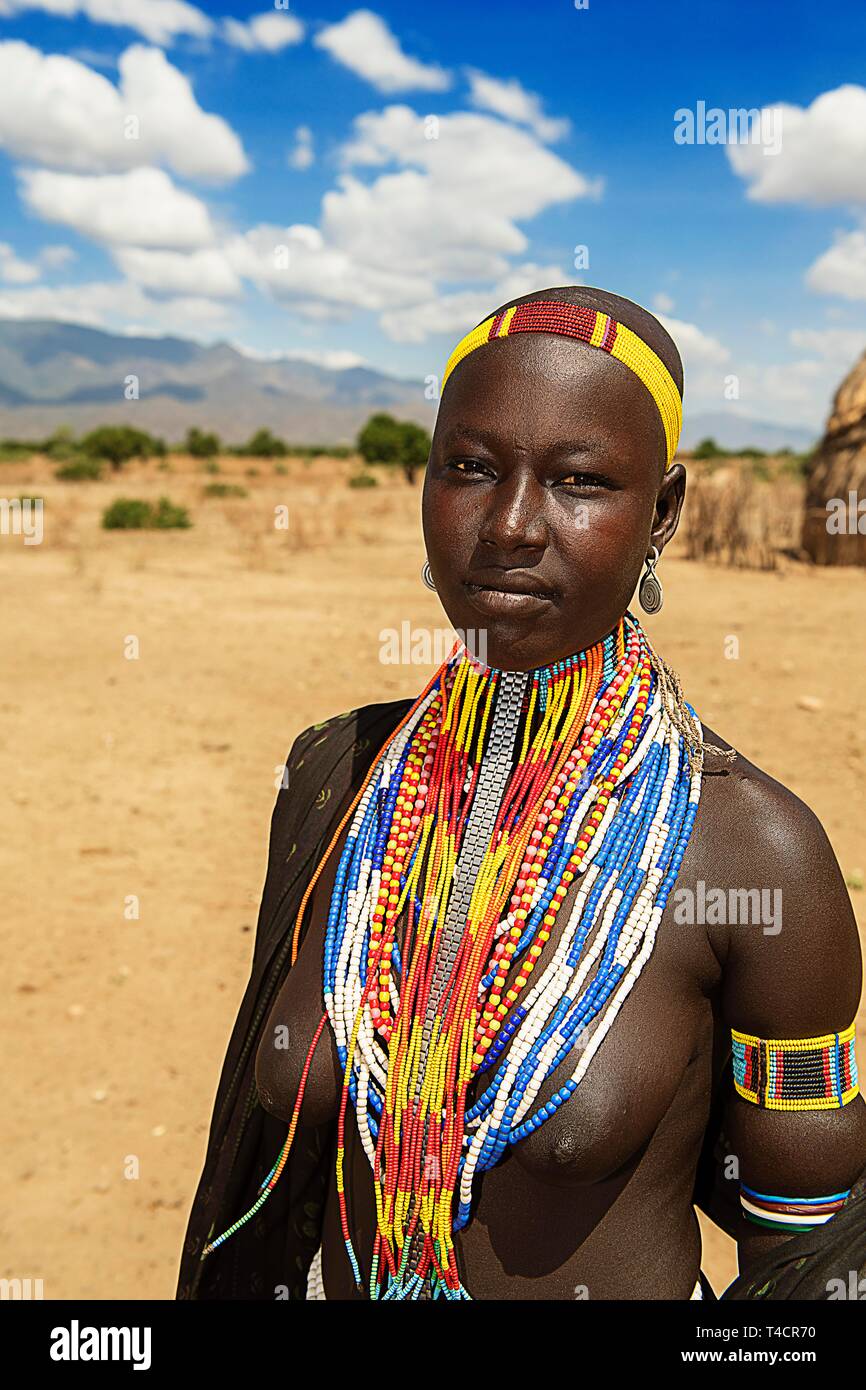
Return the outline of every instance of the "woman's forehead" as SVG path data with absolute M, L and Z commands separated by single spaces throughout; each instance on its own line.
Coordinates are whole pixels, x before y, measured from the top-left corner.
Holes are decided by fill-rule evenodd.
M 494 340 L 475 350 L 454 370 L 443 393 L 435 430 L 441 441 L 457 432 L 483 432 L 490 441 L 503 433 L 513 434 L 516 424 L 530 429 L 537 438 L 550 441 L 571 436 L 576 426 L 620 434 L 624 427 L 638 435 L 645 446 L 647 434 L 653 440 L 664 437 L 656 405 L 644 385 L 626 365 L 586 344 L 550 334 L 537 334 Z

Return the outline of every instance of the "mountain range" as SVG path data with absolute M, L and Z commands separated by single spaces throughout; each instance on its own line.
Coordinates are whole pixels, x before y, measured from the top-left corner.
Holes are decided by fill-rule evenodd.
M 192 425 L 217 433 L 226 443 L 242 443 L 258 428 L 267 427 L 292 444 L 351 444 L 367 417 L 381 409 L 431 428 L 435 414 L 434 404 L 425 399 L 423 382 L 400 379 L 361 365 L 335 369 L 292 355 L 263 359 L 245 354 L 224 341 L 207 346 L 181 337 L 129 336 L 53 319 L 0 319 L 0 436 L 36 440 L 65 425 L 78 434 L 104 423 L 126 423 L 176 443 Z M 770 451 L 786 446 L 801 451 L 815 442 L 808 430 L 776 422 L 763 422 L 722 411 L 686 416 L 682 442 L 687 449 L 709 435 L 721 446 L 733 449 L 750 445 Z M 128 380 L 137 379 L 138 399 L 127 399 Z
M 336 370 L 298 357 L 254 358 L 223 342 L 207 346 L 178 337 L 126 336 L 71 323 L 48 320 L 0 319 L 0 436 L 26 439 L 45 437 L 64 424 L 78 434 L 105 423 L 125 423 L 177 442 L 192 425 L 216 433 L 226 442 L 242 443 L 258 428 L 267 427 L 293 444 L 351 443 L 368 416 L 381 409 L 430 427 L 436 411 L 424 397 L 423 383 L 397 379 L 361 365 Z M 135 377 L 138 399 L 126 399 L 127 381 Z

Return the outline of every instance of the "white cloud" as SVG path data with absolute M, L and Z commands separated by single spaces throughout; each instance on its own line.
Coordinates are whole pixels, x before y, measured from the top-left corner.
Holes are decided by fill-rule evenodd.
M 675 318 L 657 308 L 656 315 L 659 321 L 672 337 L 679 351 L 683 365 L 684 381 L 684 406 L 689 415 L 698 410 L 715 410 L 726 408 L 728 404 L 724 394 L 727 380 L 732 370 L 730 350 L 718 339 L 694 323 Z
M 323 199 L 320 227 L 260 225 L 226 239 L 219 250 L 235 275 L 245 278 L 286 307 L 310 319 L 345 318 L 358 309 L 379 313 L 382 329 L 396 341 L 423 341 L 429 334 L 462 330 L 498 303 L 549 283 L 563 283 L 570 277 L 560 267 L 511 262 L 526 252 L 527 238 L 516 220 L 533 216 L 556 201 L 594 194 L 598 188 L 539 143 L 532 134 L 475 112 L 441 118 L 438 140 L 424 140 L 424 120 L 407 107 L 392 107 L 357 119 L 352 139 L 342 152 L 345 164 L 398 166 L 367 183 L 348 171 Z M 301 132 L 298 145 L 306 144 L 308 133 Z M 458 287 L 450 293 L 441 288 L 449 283 Z
M 439 295 L 423 304 L 413 306 L 410 312 L 386 312 L 381 319 L 383 329 L 394 341 L 420 343 L 432 335 L 447 333 L 459 338 L 501 305 L 544 287 L 572 283 L 567 273 L 557 266 L 543 266 L 531 262 L 515 266 L 495 284 Z
M 820 433 L 838 387 L 866 348 L 866 329 L 832 328 L 793 328 L 787 335 L 788 344 L 803 354 L 793 361 L 760 363 L 746 361 L 736 365 L 742 406 L 753 418 L 784 421 Z
M 316 227 L 302 225 L 284 227 L 261 225 L 228 240 L 224 248 L 227 259 L 236 272 L 311 318 L 331 317 L 352 308 L 380 310 L 392 303 L 411 304 L 427 298 L 434 291 L 430 278 L 401 268 L 381 268 L 360 263 L 345 251 L 328 244 Z
M 835 327 L 824 329 L 793 329 L 788 337 L 792 345 L 818 354 L 822 358 L 832 362 L 835 369 L 844 370 L 846 364 L 852 365 L 866 349 L 866 328 L 860 329 Z
M 602 181 L 589 179 L 547 148 L 535 133 L 481 112 L 460 112 L 438 118 L 434 128 L 409 107 L 393 105 L 357 118 L 341 154 L 345 171 L 323 199 L 319 226 L 262 224 L 233 234 L 213 225 L 205 202 L 176 186 L 167 172 L 151 165 L 95 175 L 26 168 L 17 172 L 26 208 L 47 221 L 64 224 L 106 246 L 127 278 L 125 292 L 203 300 L 215 315 L 214 301 L 239 296 L 246 280 L 287 309 L 310 320 L 346 319 L 359 310 L 377 314 L 384 332 L 397 341 L 423 341 L 428 335 L 463 331 L 498 303 L 548 284 L 575 278 L 558 266 L 538 265 L 527 258 L 528 240 L 522 224 L 557 203 L 600 194 Z M 312 131 L 301 125 L 288 159 L 295 168 L 305 167 L 314 159 Z M 118 93 L 103 77 L 88 71 L 110 111 L 117 111 Z M 123 56 L 129 64 L 136 53 L 157 60 L 156 72 L 172 71 L 161 52 L 137 47 Z M 87 146 L 88 121 L 78 120 L 78 157 L 97 158 Z M 44 56 L 22 44 L 24 51 L 42 63 Z
M 221 117 L 203 112 L 196 102 L 188 77 L 170 64 L 161 50 L 134 44 L 119 59 L 120 86 L 74 59 L 61 55 L 47 55 L 20 40 L 0 43 L 0 144 L 15 156 L 56 167 L 93 172 L 110 172 L 148 164 L 167 164 L 184 176 L 221 180 L 235 178 L 249 168 L 240 140 Z
M 473 105 L 520 124 L 529 126 L 542 141 L 553 141 L 563 137 L 571 129 L 568 119 L 554 119 L 545 116 L 540 99 L 537 95 L 528 91 L 515 79 L 505 81 L 494 78 L 476 69 L 469 68 L 467 72 L 470 85 L 470 99 Z
M 61 268 L 75 259 L 75 253 L 70 247 L 63 245 L 49 245 L 36 252 L 34 259 L 27 261 L 20 258 L 9 243 L 0 243 L 0 279 L 9 284 L 31 284 L 40 279 L 44 268 L 53 269 Z
M 121 175 L 89 176 L 56 173 L 45 170 L 24 169 L 17 172 L 22 196 L 30 211 L 47 221 L 65 224 L 96 241 L 150 248 L 193 249 L 213 243 L 214 234 L 207 208 L 198 198 L 176 187 L 163 171 L 155 169 L 136 169 Z
M 787 104 L 779 104 L 781 124 L 781 148 L 778 154 L 767 154 L 760 144 L 730 144 L 726 147 L 728 158 L 735 172 L 749 183 L 748 196 L 757 202 L 798 202 L 817 205 L 845 204 L 866 202 L 866 88 L 851 83 L 819 95 L 808 108 Z
M 850 300 L 866 300 L 866 231 L 858 230 L 839 235 L 832 246 L 819 257 L 806 272 L 806 283 L 811 289 L 821 293 L 837 295 Z
M 474 279 L 491 279 L 504 273 L 510 256 L 523 254 L 528 244 L 525 234 L 493 205 L 467 204 L 439 187 L 435 180 L 411 169 L 381 177 L 369 186 L 348 175 L 341 178 L 338 187 L 323 198 L 322 227 L 329 243 L 342 250 L 355 262 L 389 270 L 398 265 L 419 275 L 456 282 Z
M 254 360 L 267 362 L 293 360 L 304 361 L 335 370 L 344 370 L 356 367 L 370 367 L 369 362 L 361 356 L 349 350 L 333 349 L 317 349 L 286 351 L 280 349 L 260 350 L 235 341 L 230 344 L 243 356 Z
M 695 324 L 674 319 L 660 313 L 658 317 L 677 343 L 684 365 L 685 389 L 684 402 L 687 414 L 725 411 L 738 416 L 765 422 L 778 421 L 819 433 L 834 392 L 857 356 L 857 345 L 866 346 L 866 333 L 842 330 L 792 330 L 787 338 L 791 346 L 812 354 L 793 361 L 763 362 L 740 356 Z M 732 400 L 729 393 L 733 383 L 738 393 Z
M 71 247 L 61 244 L 45 246 L 39 254 L 40 261 L 47 267 L 51 269 L 60 269 L 76 259 L 76 253 Z
M 205 38 L 213 31 L 213 24 L 204 12 L 182 0 L 0 0 L 0 13 L 10 15 L 34 9 L 71 19 L 81 15 L 95 23 L 133 28 L 152 42 L 163 45 L 169 44 L 179 33 Z
M 671 313 L 675 306 L 673 299 L 666 293 L 662 291 L 655 295 L 652 302 L 655 310 L 664 313 Z
M 497 197 L 506 216 L 525 220 L 552 205 L 578 197 L 598 197 L 603 181 L 588 179 L 539 142 L 530 133 L 480 113 L 460 112 L 438 118 L 435 137 L 431 138 L 426 119 L 406 105 L 393 105 L 356 117 L 354 136 L 340 152 L 346 165 L 383 165 L 395 162 L 428 172 L 444 188 L 459 190 L 462 197 Z
M 183 297 L 171 300 L 151 300 L 139 287 L 123 281 L 100 281 L 59 287 L 41 286 L 20 290 L 0 290 L 0 318 L 50 318 L 128 332 L 145 331 L 160 333 L 175 331 L 186 337 L 194 337 L 200 332 L 210 336 L 227 322 L 225 305 L 199 297 Z
M 658 313 L 659 320 L 671 336 L 677 346 L 686 372 L 690 366 L 694 369 L 710 366 L 720 366 L 729 361 L 731 355 L 728 349 L 717 339 L 706 333 L 696 325 Z
M 223 20 L 223 36 L 227 42 L 246 51 L 278 52 L 287 46 L 299 43 L 304 37 L 304 26 L 297 18 L 282 11 L 259 14 L 244 22 L 229 18 Z
M 368 362 L 361 356 L 348 350 L 311 350 L 305 351 L 299 350 L 285 355 L 292 360 L 300 360 L 305 361 L 334 370 L 345 370 L 357 367 L 365 367 L 369 366 Z
M 806 355 L 785 362 L 761 361 L 739 356 L 694 325 L 661 318 L 679 346 L 685 366 L 685 404 L 687 413 L 725 411 L 747 419 L 763 421 L 778 421 L 819 433 L 836 389 L 866 345 L 866 329 L 792 329 L 787 335 L 788 344 Z M 730 383 L 735 382 L 738 394 L 733 401 L 729 396 Z
M 151 42 L 166 47 L 180 34 L 206 40 L 217 33 L 229 44 L 247 51 L 277 52 L 303 39 L 305 30 L 300 20 L 282 10 L 265 12 L 243 21 L 225 17 L 219 29 L 204 11 L 184 0 L 0 0 L 0 16 L 10 16 L 30 10 L 39 10 L 52 15 L 72 19 L 80 16 L 94 23 L 134 29 Z M 86 59 L 86 50 L 81 50 L 79 55 L 89 61 L 105 63 L 103 54 Z
M 818 432 L 828 413 L 831 401 L 843 374 L 838 365 L 823 359 L 804 359 L 793 362 L 766 364 L 744 364 L 738 371 L 742 403 L 748 414 L 755 418 L 781 421 Z
M 384 267 L 399 265 L 451 282 L 479 279 L 493 281 L 508 273 L 510 257 L 524 254 L 529 243 L 519 224 L 558 202 L 598 195 L 601 181 L 590 181 L 543 145 L 532 134 L 485 115 L 462 112 L 440 118 L 435 139 L 425 138 L 426 120 L 402 104 L 357 117 L 353 137 L 341 152 L 346 165 L 398 165 L 400 172 L 383 174 L 370 185 L 349 174 L 323 198 L 322 229 L 327 241 L 346 250 L 354 260 Z
M 288 152 L 287 161 L 289 166 L 302 172 L 312 166 L 315 160 L 315 156 L 312 131 L 308 126 L 298 126 L 295 135 L 295 146 Z
M 450 74 L 436 65 L 426 65 L 406 55 L 396 37 L 381 18 L 370 10 L 356 10 L 343 20 L 320 31 L 314 41 L 317 46 L 326 50 L 336 60 L 386 94 L 415 89 L 434 91 L 446 90 L 451 84 Z
M 0 243 L 0 278 L 7 283 L 20 284 L 32 283 L 40 278 L 40 270 L 38 265 L 19 259 L 9 243 Z
M 77 60 L 90 67 L 107 69 L 113 72 L 116 67 L 116 55 L 110 52 L 105 52 L 81 45 L 77 45 L 67 49 L 67 56 Z
M 127 277 L 147 290 L 160 293 L 197 295 L 212 298 L 236 297 L 242 293 L 241 281 L 222 252 L 213 246 L 186 253 L 168 250 L 150 250 L 139 247 L 121 247 L 114 250 L 114 260 Z

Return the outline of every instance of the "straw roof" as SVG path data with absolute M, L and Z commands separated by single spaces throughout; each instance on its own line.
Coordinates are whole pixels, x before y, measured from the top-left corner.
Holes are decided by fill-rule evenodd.
M 866 565 L 866 356 L 865 352 L 837 391 L 824 436 L 816 451 L 809 468 L 802 539 L 802 546 L 817 564 Z

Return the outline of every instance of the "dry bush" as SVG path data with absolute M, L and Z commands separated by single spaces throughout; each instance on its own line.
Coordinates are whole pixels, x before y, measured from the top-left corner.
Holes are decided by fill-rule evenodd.
M 45 513 L 46 540 L 53 549 L 76 551 L 80 546 L 79 525 L 81 511 L 74 500 L 67 501 L 55 494 L 46 496 Z
M 685 502 L 682 533 L 688 558 L 713 561 L 733 567 L 772 570 L 778 567 L 780 555 L 798 546 L 803 491 L 802 484 L 786 475 L 767 481 L 758 480 L 743 467 L 690 476 Z

